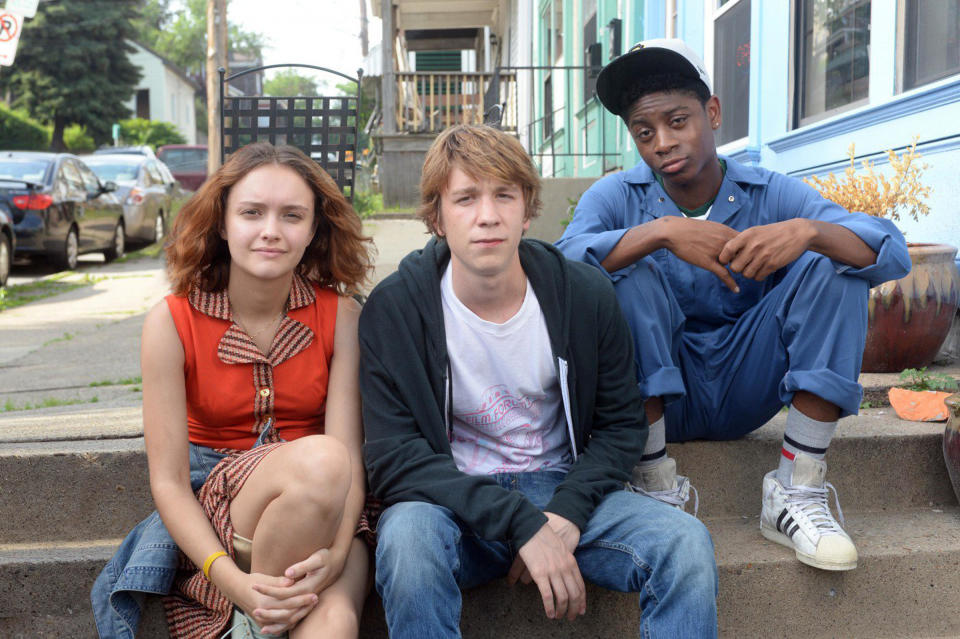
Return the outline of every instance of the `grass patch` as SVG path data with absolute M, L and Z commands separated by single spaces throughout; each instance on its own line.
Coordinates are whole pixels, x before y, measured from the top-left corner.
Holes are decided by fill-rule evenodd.
M 75 335 L 68 332 L 63 334 L 63 336 L 49 340 L 43 343 L 43 348 L 54 343 L 65 341 L 69 341 L 73 339 Z
M 7 400 L 3 407 L 3 412 L 25 411 L 38 409 L 89 403 L 98 403 L 99 399 L 96 395 L 88 399 L 68 399 L 46 398 L 35 404 L 29 402 L 20 406 L 15 405 L 12 400 Z
M 99 387 L 121 385 L 126 385 L 141 384 L 142 380 L 141 376 L 134 376 L 136 377 L 125 378 L 117 380 L 103 380 L 95 382 L 90 382 L 89 387 Z
M 121 257 L 114 261 L 114 263 L 123 263 L 134 259 L 147 258 L 156 258 L 163 252 L 163 242 L 156 242 L 150 245 L 132 252 L 127 253 Z
M 95 276 L 88 273 L 78 280 L 65 280 L 69 275 L 74 275 L 75 271 L 69 271 L 54 274 L 38 281 L 18 285 L 10 286 L 0 289 L 0 312 L 21 306 L 38 300 L 55 296 L 67 292 L 95 284 L 105 278 L 101 276 Z

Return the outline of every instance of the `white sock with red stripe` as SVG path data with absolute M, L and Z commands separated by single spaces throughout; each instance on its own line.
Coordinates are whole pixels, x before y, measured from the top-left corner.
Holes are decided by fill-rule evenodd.
M 837 426 L 837 422 L 820 422 L 805 415 L 800 411 L 791 406 L 788 413 L 784 437 L 777 474 L 777 479 L 785 486 L 790 485 L 796 453 L 802 453 L 820 461 L 824 458 Z

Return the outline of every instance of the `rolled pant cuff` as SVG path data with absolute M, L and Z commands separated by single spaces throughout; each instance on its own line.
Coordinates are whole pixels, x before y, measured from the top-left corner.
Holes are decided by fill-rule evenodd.
M 862 400 L 862 386 L 858 383 L 840 375 L 830 369 L 820 369 L 811 371 L 788 371 L 780 385 L 779 392 L 781 399 L 785 405 L 791 404 L 794 394 L 798 391 L 806 391 L 840 407 L 840 418 L 857 414 Z
M 671 366 L 666 366 L 661 368 L 656 372 L 638 383 L 638 387 L 644 399 L 652 397 L 662 397 L 665 404 L 682 397 L 686 394 L 683 380 L 679 368 Z

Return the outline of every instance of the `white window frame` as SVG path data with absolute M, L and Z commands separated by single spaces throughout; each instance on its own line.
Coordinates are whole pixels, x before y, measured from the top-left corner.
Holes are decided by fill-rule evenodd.
M 709 26 L 704 29 L 705 34 L 704 55 L 704 64 L 710 72 L 711 81 L 715 84 L 716 75 L 714 50 L 716 37 L 716 20 L 744 0 L 731 0 L 721 7 L 719 0 L 710 0 L 704 3 L 704 24 Z M 749 135 L 750 123 L 748 115 L 747 135 L 730 141 L 717 147 L 718 154 L 730 154 L 749 145 Z M 751 48 L 754 36 L 751 29 Z M 721 116 L 725 105 L 721 103 Z M 753 82 L 751 82 L 751 92 L 753 89 Z

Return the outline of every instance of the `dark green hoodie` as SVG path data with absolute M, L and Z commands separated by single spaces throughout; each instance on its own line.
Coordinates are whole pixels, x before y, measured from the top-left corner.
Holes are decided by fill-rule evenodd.
M 388 506 L 402 501 L 422 501 L 449 508 L 481 538 L 512 542 L 519 549 L 546 523 L 546 516 L 520 493 L 502 488 L 489 476 L 469 475 L 458 470 L 451 453 L 450 380 L 439 279 L 451 256 L 446 241 L 433 239 L 421 250 L 409 254 L 396 271 L 375 288 L 364 307 L 359 326 L 366 463 L 371 491 Z M 561 386 L 567 385 L 569 409 L 565 411 L 576 459 L 545 510 L 562 516 L 583 530 L 595 507 L 608 492 L 622 489 L 646 442 L 647 428 L 636 383 L 631 337 L 608 278 L 586 264 L 568 261 L 552 246 L 535 240 L 522 240 L 519 249 L 521 264 L 534 290 L 544 316 Z

